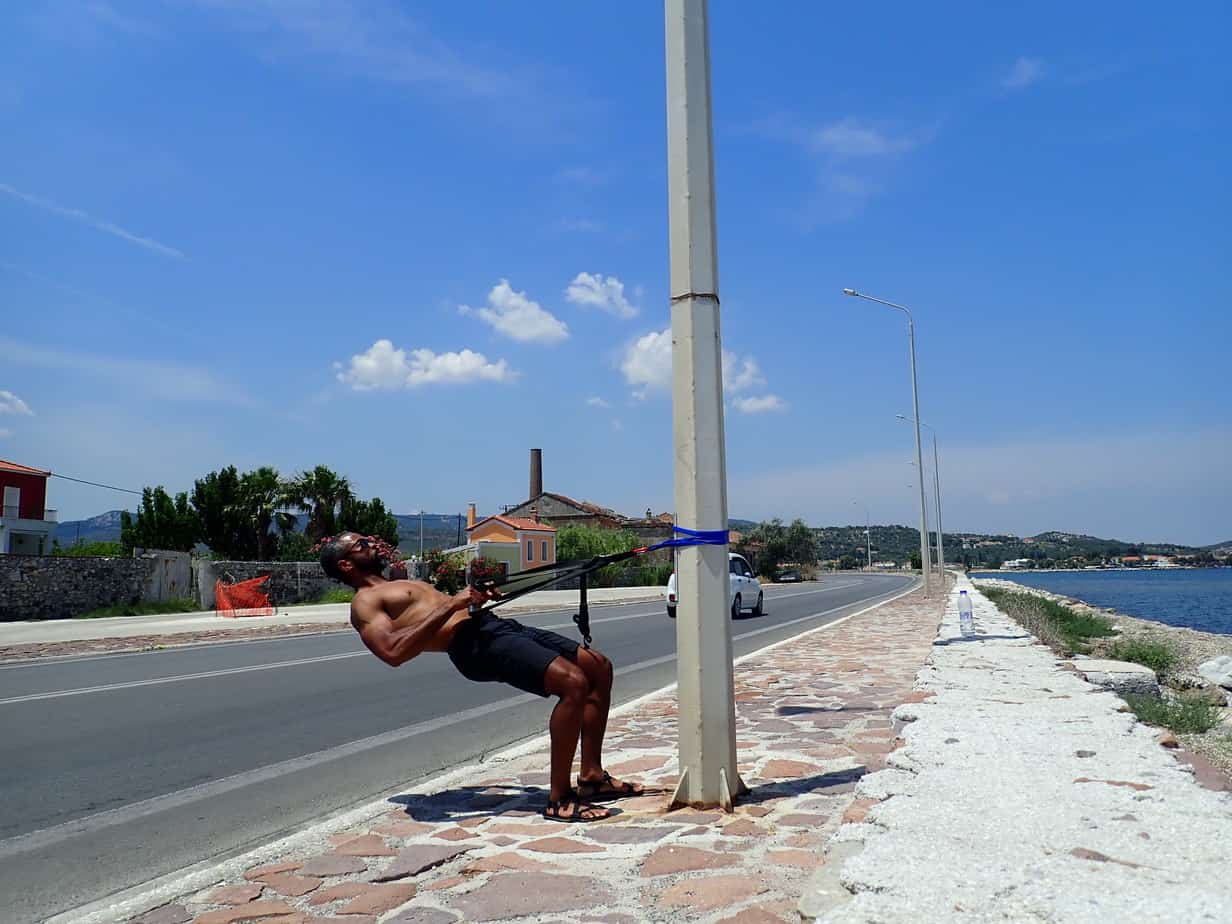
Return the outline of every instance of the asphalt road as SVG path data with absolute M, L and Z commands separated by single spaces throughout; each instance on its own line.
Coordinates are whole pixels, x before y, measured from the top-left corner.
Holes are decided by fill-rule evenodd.
M 395 671 L 377 661 L 348 630 L 306 637 L 217 644 L 153 652 L 0 665 L 0 885 L 5 921 L 37 921 L 208 859 L 235 855 L 398 787 L 544 731 L 551 702 L 496 684 L 474 684 L 458 676 L 445 656 L 425 656 Z M 909 578 L 855 574 L 830 576 L 819 584 L 766 587 L 766 615 L 739 619 L 732 628 L 737 656 L 833 620 L 909 585 Z M 593 643 L 617 664 L 616 702 L 626 701 L 675 681 L 675 628 L 660 605 L 643 603 L 592 608 Z M 527 624 L 574 631 L 567 611 L 518 615 Z

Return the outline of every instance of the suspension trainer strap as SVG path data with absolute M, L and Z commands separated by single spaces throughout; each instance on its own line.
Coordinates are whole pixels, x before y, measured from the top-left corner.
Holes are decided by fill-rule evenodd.
M 650 546 L 613 554 L 553 563 L 513 573 L 502 579 L 483 579 L 472 581 L 472 585 L 481 590 L 490 590 L 517 585 L 516 589 L 504 593 L 500 599 L 470 610 L 472 616 L 494 609 L 529 593 L 577 578 L 579 582 L 579 612 L 573 617 L 588 649 L 591 642 L 587 593 L 589 575 L 603 567 L 645 553 L 666 548 L 677 548 L 704 545 L 726 545 L 729 541 L 728 530 L 703 531 L 674 526 L 673 531 L 680 538 L 672 538 Z
M 588 573 L 583 573 L 580 579 L 579 611 L 573 618 L 583 639 L 583 647 L 590 649 L 591 637 L 587 596 L 587 589 Z
M 670 548 L 689 547 L 703 545 L 727 545 L 729 541 L 729 530 L 694 530 L 674 525 L 673 532 L 679 534 L 683 538 L 672 538 L 653 545 L 641 551 L 652 551 L 664 548 Z

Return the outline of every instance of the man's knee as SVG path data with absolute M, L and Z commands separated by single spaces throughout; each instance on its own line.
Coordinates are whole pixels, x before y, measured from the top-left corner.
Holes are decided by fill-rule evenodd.
M 549 694 L 558 696 L 562 699 L 583 700 L 590 694 L 591 684 L 585 672 L 579 667 L 558 656 L 546 669 L 544 688 Z
M 584 657 L 588 659 L 588 668 L 587 673 L 594 687 L 610 690 L 614 676 L 614 668 L 611 660 L 601 653 L 593 649 L 583 649 L 584 654 L 579 653 L 579 660 Z

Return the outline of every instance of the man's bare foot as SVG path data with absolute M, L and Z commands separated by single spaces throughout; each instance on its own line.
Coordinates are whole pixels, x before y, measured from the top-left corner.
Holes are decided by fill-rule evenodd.
M 641 784 L 614 779 L 609 772 L 603 771 L 601 775 L 593 779 L 584 779 L 579 776 L 577 791 L 582 798 L 597 800 L 608 800 L 645 795 L 645 789 Z
M 612 812 L 605 808 L 588 804 L 580 799 L 576 791 L 569 791 L 563 799 L 557 800 L 549 800 L 547 807 L 543 811 L 543 817 L 549 820 L 565 822 L 587 822 L 600 821 L 612 816 Z

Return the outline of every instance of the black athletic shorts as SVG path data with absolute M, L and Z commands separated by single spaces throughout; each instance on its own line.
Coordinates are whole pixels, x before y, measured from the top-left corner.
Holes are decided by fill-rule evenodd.
M 477 682 L 504 682 L 521 690 L 541 696 L 548 696 L 544 688 L 544 678 L 547 667 L 559 655 L 575 663 L 579 644 L 551 631 L 524 625 L 514 620 L 484 613 L 461 624 L 448 649 L 448 655 L 455 666 L 464 677 Z

